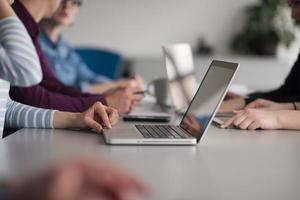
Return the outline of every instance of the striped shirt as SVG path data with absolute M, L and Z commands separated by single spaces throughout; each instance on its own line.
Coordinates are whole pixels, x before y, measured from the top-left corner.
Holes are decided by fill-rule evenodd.
M 7 105 L 8 100 L 9 84 L 10 86 L 9 82 L 5 81 L 1 79 L 0 80 L 0 138 L 2 138 L 2 135 L 4 127 L 5 116 Z
M 30 38 L 22 22 L 16 17 L 8 17 L 0 21 L 0 130 L 2 134 L 4 122 L 3 118 L 6 110 L 5 121 L 5 126 L 9 128 L 53 128 L 53 116 L 55 111 L 36 108 L 10 101 L 9 99 L 7 104 L 9 86 L 8 82 L 15 86 L 19 86 L 26 87 L 38 84 L 42 78 L 42 74 L 38 56 Z

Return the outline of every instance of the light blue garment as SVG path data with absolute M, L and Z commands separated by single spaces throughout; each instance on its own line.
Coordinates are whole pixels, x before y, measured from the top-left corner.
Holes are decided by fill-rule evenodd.
M 111 80 L 108 77 L 97 74 L 90 70 L 88 66 L 85 64 L 77 53 L 69 44 L 62 35 L 59 36 L 59 40 L 56 44 L 52 42 L 48 35 L 44 32 L 41 33 L 40 38 L 42 48 L 48 57 L 50 64 L 58 79 L 66 85 L 79 88 L 84 92 L 88 92 L 87 91 L 91 84 L 107 82 Z

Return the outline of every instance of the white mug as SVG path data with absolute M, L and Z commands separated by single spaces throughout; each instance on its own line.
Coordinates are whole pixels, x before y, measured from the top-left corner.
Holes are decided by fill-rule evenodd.
M 157 104 L 163 107 L 172 107 L 172 101 L 171 97 L 169 84 L 169 80 L 165 78 L 159 78 L 161 79 L 157 79 L 151 82 L 147 85 L 146 93 L 156 98 L 156 100 Z

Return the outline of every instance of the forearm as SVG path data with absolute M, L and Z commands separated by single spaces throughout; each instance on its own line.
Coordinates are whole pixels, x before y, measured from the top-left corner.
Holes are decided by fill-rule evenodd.
M 83 112 L 95 103 L 99 101 L 105 105 L 106 105 L 106 100 L 103 98 L 105 97 L 97 96 L 81 97 L 65 95 L 65 93 L 52 92 L 43 87 L 39 85 L 29 88 L 11 87 L 10 96 L 13 100 L 29 105 L 42 108 L 58 110 L 68 112 Z
M 117 86 L 118 85 L 113 82 L 106 82 L 108 83 L 98 84 L 94 84 L 90 85 L 88 89 L 89 93 L 94 94 L 102 94 L 108 91 L 109 90 L 113 89 L 117 87 Z
M 300 130 L 300 111 L 277 111 L 278 121 L 279 121 L 280 127 L 281 129 L 285 129 Z
M 53 110 L 49 110 L 37 108 L 15 102 L 10 101 L 7 105 L 7 110 L 5 118 L 5 126 L 9 128 L 49 128 L 49 129 L 53 128 L 53 120 L 54 112 Z
M 54 115 L 54 117 L 53 124 L 54 128 L 59 129 L 76 128 L 81 128 L 81 124 L 82 124 L 79 119 L 80 114 L 79 113 L 75 113 L 67 112 L 56 111 Z
M 293 99 L 290 95 L 286 95 L 289 94 L 287 93 L 285 87 L 281 87 L 279 88 L 271 91 L 261 92 L 257 92 L 249 94 L 247 99 L 246 100 L 247 104 L 255 100 L 260 99 L 265 99 L 278 102 L 289 102 L 293 101 L 288 99 Z
M 281 107 L 280 110 L 291 110 L 289 111 L 297 110 L 297 108 L 295 108 L 295 105 L 297 104 L 291 103 L 280 103 Z
M 13 10 L 9 4 L 7 0 L 0 0 L 0 20 L 8 17 L 15 16 L 15 14 Z

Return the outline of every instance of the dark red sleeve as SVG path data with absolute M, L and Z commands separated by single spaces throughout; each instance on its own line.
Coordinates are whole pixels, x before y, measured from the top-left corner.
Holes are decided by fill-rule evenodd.
M 92 95 L 88 95 L 87 97 L 81 96 L 70 96 L 63 93 L 59 93 L 50 91 L 46 89 L 39 85 L 29 88 L 11 87 L 10 91 L 10 95 L 12 99 L 18 102 L 37 107 L 48 109 L 54 109 L 62 111 L 75 112 L 82 112 L 84 111 L 96 102 L 100 102 L 106 105 L 106 101 L 104 97 Z
M 37 107 L 41 108 L 50 109 L 54 109 L 62 111 L 75 112 L 80 112 L 84 111 L 96 102 L 99 101 L 107 106 L 105 98 L 101 96 L 82 93 L 78 89 L 66 86 L 57 79 L 54 74 L 50 67 L 46 57 L 45 57 L 40 49 L 39 45 L 37 44 L 38 53 L 41 63 L 43 74 L 43 80 L 39 85 L 27 88 L 15 87 L 11 87 L 10 92 L 10 97 L 14 100 L 18 102 Z

